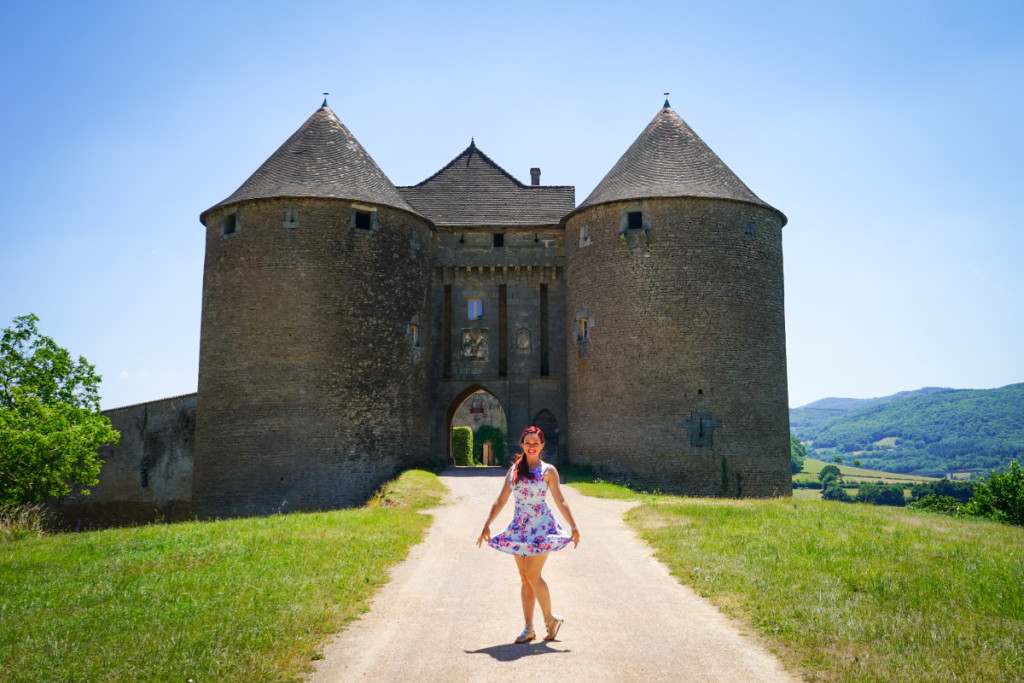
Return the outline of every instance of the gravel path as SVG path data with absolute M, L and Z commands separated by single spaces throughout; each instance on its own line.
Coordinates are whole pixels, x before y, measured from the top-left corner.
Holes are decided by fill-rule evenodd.
M 566 619 L 557 641 L 515 645 L 512 641 L 522 628 L 518 574 L 511 556 L 473 545 L 505 472 L 496 468 L 451 468 L 440 475 L 450 492 L 448 503 L 432 511 L 436 518 L 427 536 L 392 573 L 392 579 L 376 596 L 369 611 L 328 643 L 311 679 L 315 683 L 341 681 L 483 681 L 533 678 L 572 681 L 795 681 L 754 637 L 742 635 L 737 625 L 673 578 L 621 519 L 632 503 L 587 497 L 566 486 L 562 487 L 582 533 L 581 545 L 553 553 L 543 571 L 552 593 L 554 611 Z M 495 535 L 511 521 L 512 499 L 491 527 Z M 545 632 L 539 606 L 535 623 L 540 636 Z

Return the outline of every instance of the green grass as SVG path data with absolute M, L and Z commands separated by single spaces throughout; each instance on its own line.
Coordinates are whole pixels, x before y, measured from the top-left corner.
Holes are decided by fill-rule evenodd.
M 390 484 L 363 509 L 152 526 L 23 538 L 0 543 L 0 670 L 5 681 L 274 681 L 299 679 L 325 638 L 364 609 L 367 599 L 387 578 L 387 568 L 405 557 L 410 547 L 421 540 L 431 519 L 417 511 L 438 503 L 445 489 L 433 474 L 410 470 Z
M 809 680 L 873 681 L 910 680 L 1009 681 L 1024 678 L 1024 529 L 987 522 L 962 520 L 907 509 L 785 499 L 741 501 L 654 496 L 626 514 L 627 522 L 654 547 L 658 558 L 683 582 L 767 640 L 789 668 Z

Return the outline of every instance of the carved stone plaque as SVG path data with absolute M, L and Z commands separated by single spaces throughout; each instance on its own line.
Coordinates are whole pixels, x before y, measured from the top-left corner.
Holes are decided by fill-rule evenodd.
M 516 351 L 520 353 L 529 353 L 532 347 L 530 330 L 526 328 L 520 328 L 516 334 Z
M 474 328 L 467 328 L 462 330 L 462 358 L 468 360 L 486 361 L 488 358 L 488 332 L 486 329 Z

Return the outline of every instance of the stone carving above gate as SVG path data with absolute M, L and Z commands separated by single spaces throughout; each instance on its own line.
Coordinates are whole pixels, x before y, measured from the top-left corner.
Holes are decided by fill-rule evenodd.
M 479 328 L 467 328 L 462 330 L 462 359 L 466 360 L 485 361 L 488 359 L 488 330 Z

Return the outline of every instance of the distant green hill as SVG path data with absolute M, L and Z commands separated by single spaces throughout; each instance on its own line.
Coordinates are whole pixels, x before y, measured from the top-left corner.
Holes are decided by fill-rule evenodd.
M 899 392 L 888 396 L 863 399 L 849 398 L 824 398 L 797 408 L 790 409 L 790 430 L 802 440 L 806 440 L 802 433 L 808 430 L 820 427 L 827 423 L 856 411 L 909 397 L 955 390 L 950 388 L 928 387 L 915 390 Z
M 1024 383 L 991 390 L 943 390 L 907 396 L 858 410 L 817 426 L 794 431 L 802 440 L 813 442 L 808 454 L 828 461 L 834 453 L 842 455 L 846 463 L 858 458 L 865 468 L 894 472 L 936 476 L 948 472 L 1003 468 L 1014 458 L 1024 462 Z

